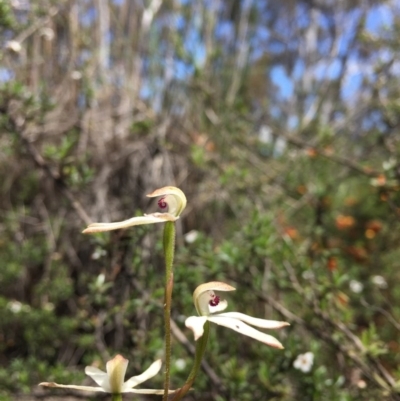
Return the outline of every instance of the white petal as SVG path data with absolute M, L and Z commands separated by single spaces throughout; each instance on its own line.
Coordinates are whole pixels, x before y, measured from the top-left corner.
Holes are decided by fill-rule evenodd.
M 303 362 L 302 358 L 297 357 L 293 364 L 294 368 L 298 369 L 302 369 L 303 363 Z
M 118 394 L 122 392 L 123 385 L 124 383 L 124 379 L 126 371 L 129 361 L 120 355 L 116 355 L 113 359 L 107 362 L 106 367 L 107 372 L 108 376 L 110 389 L 112 394 Z
M 124 391 L 125 393 L 129 393 L 146 394 L 153 394 L 160 395 L 164 394 L 164 390 L 142 389 L 132 389 Z M 168 390 L 168 394 L 171 394 L 176 392 L 178 390 Z
M 204 332 L 204 328 L 203 327 L 208 318 L 207 316 L 191 316 L 185 320 L 185 324 L 187 328 L 191 329 L 193 331 L 195 340 L 197 340 L 202 336 Z
M 82 233 L 92 233 L 105 232 L 129 227 L 139 225 L 159 223 L 163 223 L 167 221 L 173 221 L 177 218 L 167 213 L 158 213 L 153 215 L 152 214 L 148 215 L 135 217 L 121 222 L 107 223 L 93 223 L 88 226 Z
M 141 374 L 137 376 L 132 377 L 123 384 L 122 388 L 122 392 L 129 392 L 132 388 L 149 379 L 154 376 L 160 371 L 162 364 L 161 359 L 160 359 L 156 361 L 152 363 L 152 364 L 146 371 Z
M 269 320 L 251 317 L 251 316 L 237 312 L 229 312 L 225 313 L 221 313 L 217 316 L 224 317 L 228 317 L 240 320 L 254 326 L 267 329 L 279 329 L 286 326 L 289 326 L 290 324 L 286 322 L 280 321 Z
M 107 392 L 110 392 L 110 389 L 108 377 L 107 373 L 106 373 L 96 367 L 88 366 L 85 368 L 85 373 L 90 377 L 101 387 Z
M 208 319 L 209 321 L 229 328 L 242 334 L 250 337 L 266 344 L 273 347 L 283 349 L 282 344 L 275 338 L 267 334 L 261 332 L 251 327 L 239 320 L 227 317 L 213 316 L 209 316 Z
M 96 392 L 106 392 L 103 388 L 99 387 L 82 386 L 76 385 L 63 385 L 52 382 L 44 382 L 39 384 L 39 386 L 51 387 L 60 388 L 67 388 L 85 391 Z

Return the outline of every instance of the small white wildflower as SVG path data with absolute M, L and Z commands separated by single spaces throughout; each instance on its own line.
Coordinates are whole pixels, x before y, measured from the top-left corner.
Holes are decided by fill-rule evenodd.
M 106 255 L 107 252 L 103 249 L 99 247 L 97 247 L 91 256 L 91 257 L 93 260 L 97 260 Z
M 281 156 L 284 152 L 287 146 L 287 141 L 286 139 L 282 137 L 278 137 L 275 143 L 274 152 L 274 156 L 278 156 L 277 157 Z
M 310 371 L 313 365 L 314 359 L 314 354 L 311 352 L 306 352 L 306 353 L 298 355 L 296 359 L 293 364 L 293 368 L 300 370 L 305 373 L 311 372 Z
M 362 283 L 356 280 L 351 280 L 349 284 L 350 290 L 355 293 L 361 293 L 364 287 Z
M 101 274 L 99 274 L 96 280 L 97 287 L 98 285 L 99 287 L 103 285 L 105 281 L 105 276 L 102 272 Z
M 365 380 L 360 379 L 357 383 L 357 387 L 361 389 L 365 389 L 367 386 L 367 384 Z
M 388 286 L 387 282 L 383 276 L 379 275 L 376 275 L 372 277 L 372 281 L 378 288 L 382 289 L 386 289 Z
M 392 157 L 382 163 L 382 166 L 384 170 L 389 170 L 396 166 L 397 160 L 393 158 Z
M 180 358 L 175 361 L 175 366 L 178 371 L 183 371 L 186 367 L 186 362 L 185 360 Z
M 195 242 L 198 237 L 199 233 L 199 232 L 195 230 L 192 230 L 190 231 L 184 235 L 184 239 L 186 243 L 191 244 Z
M 22 309 L 22 303 L 18 301 L 13 300 L 13 301 L 8 302 L 7 307 L 11 312 L 16 314 L 20 312 Z
M 273 139 L 272 129 L 268 126 L 264 125 L 260 128 L 258 135 L 260 142 L 268 144 L 272 143 Z

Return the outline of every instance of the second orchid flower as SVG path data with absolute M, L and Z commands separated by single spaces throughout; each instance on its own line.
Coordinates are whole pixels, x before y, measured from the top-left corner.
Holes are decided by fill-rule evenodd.
M 186 319 L 185 325 L 193 331 L 195 339 L 196 340 L 202 336 L 204 331 L 203 327 L 206 321 L 208 321 L 231 329 L 275 348 L 283 349 L 282 344 L 274 337 L 259 331 L 250 326 L 268 329 L 279 329 L 291 325 L 286 322 L 255 318 L 239 312 L 215 313 L 224 310 L 227 306 L 227 302 L 221 299 L 214 291 L 234 291 L 235 288 L 225 283 L 219 282 L 209 282 L 198 286 L 194 292 L 193 297 L 196 309 L 200 316 L 192 316 Z

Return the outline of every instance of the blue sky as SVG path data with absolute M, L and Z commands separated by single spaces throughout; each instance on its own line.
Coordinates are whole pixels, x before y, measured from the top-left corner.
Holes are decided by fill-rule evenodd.
M 283 66 L 276 66 L 271 69 L 271 76 L 273 83 L 278 87 L 280 98 L 284 100 L 289 98 L 293 95 L 295 82 L 304 71 L 305 66 L 303 61 L 300 58 L 295 64 L 292 75 L 290 77 Z M 372 34 L 377 34 L 386 27 L 389 28 L 393 25 L 393 11 L 389 5 L 385 4 L 373 6 L 367 15 L 366 24 L 367 30 Z M 356 58 L 350 58 L 349 63 L 350 67 L 346 77 L 346 86 L 343 92 L 344 99 L 352 96 L 350 95 L 356 92 L 360 85 L 362 80 L 363 74 L 370 73 Z M 340 72 L 340 64 L 338 60 L 332 60 L 331 62 L 323 61 L 314 67 L 313 76 L 318 79 L 325 77 L 332 79 Z M 353 34 L 354 26 L 348 26 L 347 29 L 343 29 L 339 49 L 339 53 L 346 52 L 349 41 Z

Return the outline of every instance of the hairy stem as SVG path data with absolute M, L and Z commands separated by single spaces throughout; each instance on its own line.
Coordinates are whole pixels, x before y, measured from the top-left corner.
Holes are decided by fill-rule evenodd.
M 165 368 L 163 401 L 167 401 L 169 388 L 170 376 L 171 354 L 171 329 L 170 325 L 171 313 L 171 305 L 173 286 L 173 265 L 175 246 L 175 226 L 174 222 L 166 222 L 164 228 L 164 235 L 163 239 L 165 263 L 166 268 L 165 271 L 165 289 L 164 310 L 165 332 Z
M 192 386 L 197 375 L 201 367 L 201 362 L 204 355 L 208 339 L 209 333 L 209 322 L 207 321 L 204 326 L 204 332 L 201 338 L 197 341 L 196 346 L 195 359 L 194 364 L 190 373 L 185 383 L 175 394 L 171 401 L 177 401 L 181 400 L 184 395 L 189 391 Z

